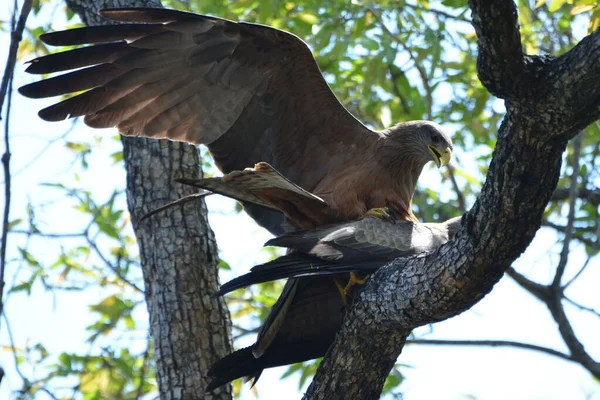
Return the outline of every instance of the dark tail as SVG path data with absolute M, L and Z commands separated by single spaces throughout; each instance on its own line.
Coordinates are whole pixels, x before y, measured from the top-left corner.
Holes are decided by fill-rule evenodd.
M 209 370 L 207 375 L 212 378 L 206 389 L 206 392 L 212 391 L 218 387 L 241 377 L 246 377 L 250 380 L 253 380 L 253 385 L 258 380 L 264 368 L 262 361 L 253 356 L 251 347 L 247 347 L 236 351 L 217 361 Z

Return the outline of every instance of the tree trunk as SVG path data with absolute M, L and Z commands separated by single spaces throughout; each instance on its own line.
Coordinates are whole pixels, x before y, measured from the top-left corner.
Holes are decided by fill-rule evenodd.
M 231 385 L 226 385 L 205 396 L 206 372 L 213 362 L 232 351 L 229 314 L 223 298 L 213 299 L 209 296 L 218 289 L 218 256 L 214 235 L 208 224 L 206 206 L 202 200 L 169 209 L 140 223 L 136 223 L 142 215 L 179 197 L 193 193 L 191 188 L 173 182 L 176 177 L 197 177 L 201 172 L 198 151 L 194 146 L 169 141 L 122 137 L 127 178 L 127 193 L 128 205 L 140 250 L 145 286 L 146 299 L 150 318 L 150 329 L 155 345 L 157 379 L 161 399 L 231 399 Z M 161 7 L 160 1 L 122 0 L 66 0 L 69 7 L 88 25 L 107 24 L 106 20 L 96 14 L 99 9 L 121 7 Z

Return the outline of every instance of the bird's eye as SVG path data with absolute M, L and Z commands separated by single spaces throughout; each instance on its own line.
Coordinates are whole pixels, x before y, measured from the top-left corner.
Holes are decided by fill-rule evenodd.
M 436 144 L 440 142 L 441 141 L 441 137 L 440 139 L 439 135 L 432 135 L 432 137 L 431 138 L 433 143 Z

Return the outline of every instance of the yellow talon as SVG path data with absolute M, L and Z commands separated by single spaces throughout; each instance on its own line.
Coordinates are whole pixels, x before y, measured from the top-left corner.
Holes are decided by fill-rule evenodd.
M 357 273 L 351 272 L 350 274 L 350 278 L 347 284 L 343 290 L 345 295 L 349 296 L 351 290 L 354 285 L 359 284 L 361 285 L 367 282 L 367 277 L 362 278 L 361 279 Z
M 362 217 L 363 218 L 372 217 L 384 220 L 392 220 L 395 218 L 394 217 L 392 213 L 391 214 L 389 208 L 385 207 L 380 207 L 382 208 L 373 208 L 368 210 Z
M 341 295 L 344 307 L 348 306 L 347 305 L 347 294 L 345 291 L 345 289 L 340 282 L 338 277 L 335 277 L 333 278 L 336 286 Z
M 353 286 L 358 284 L 362 285 L 362 284 L 366 283 L 368 277 L 360 278 L 358 274 L 350 271 L 350 277 L 345 287 L 341 283 L 338 276 L 333 278 L 336 286 L 341 295 L 344 307 L 347 306 L 347 300 L 350 295 L 351 290 Z

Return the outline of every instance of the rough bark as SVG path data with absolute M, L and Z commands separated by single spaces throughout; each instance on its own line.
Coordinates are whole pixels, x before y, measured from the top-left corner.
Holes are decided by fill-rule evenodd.
M 198 201 L 170 209 L 139 224 L 135 223 L 142 215 L 168 202 L 193 192 L 191 188 L 174 183 L 175 178 L 198 176 L 201 172 L 198 152 L 195 147 L 174 142 L 122 137 L 127 175 L 127 194 L 128 204 L 140 250 L 145 286 L 146 301 L 150 317 L 150 328 L 155 347 L 157 378 L 161 399 L 231 399 L 231 385 L 226 385 L 205 396 L 204 389 L 207 383 L 205 373 L 213 362 L 231 352 L 230 320 L 228 311 L 222 298 L 213 299 L 209 296 L 218 289 L 217 263 L 218 259 L 216 244 L 213 233 L 208 224 L 206 205 Z M 89 25 L 108 23 L 96 14 L 98 10 L 111 7 L 149 6 L 160 7 L 160 1 L 124 0 L 67 0 L 67 5 Z
M 498 139 L 485 183 L 475 205 L 464 215 L 462 229 L 454 241 L 445 245 L 433 254 L 408 259 L 399 259 L 377 272 L 364 287 L 348 311 L 341 330 L 325 358 L 304 398 L 309 399 L 328 399 L 337 398 L 370 399 L 379 397 L 386 375 L 401 351 L 406 337 L 415 327 L 443 320 L 464 312 L 489 293 L 513 262 L 527 247 L 541 224 L 543 212 L 555 189 L 559 176 L 562 155 L 568 141 L 582 129 L 600 117 L 600 36 L 600 30 L 587 37 L 569 52 L 558 58 L 522 55 L 517 22 L 516 7 L 512 1 L 474 1 L 470 2 L 479 43 L 478 71 L 481 81 L 491 93 L 506 99 L 507 113 L 498 134 Z

